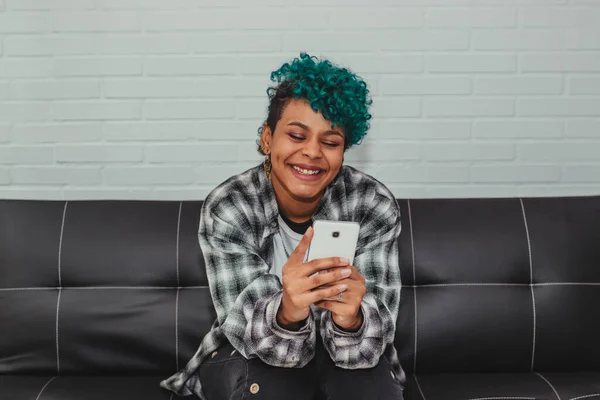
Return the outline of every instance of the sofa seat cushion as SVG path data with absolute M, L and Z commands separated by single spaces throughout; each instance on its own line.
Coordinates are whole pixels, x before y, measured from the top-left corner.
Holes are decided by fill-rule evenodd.
M 568 400 L 583 399 L 600 400 L 600 372 L 584 372 L 580 373 L 535 373 L 455 374 L 421 374 L 408 376 L 405 392 L 405 400 L 480 400 L 487 399 L 536 400 Z
M 580 373 L 559 373 L 483 374 L 428 374 L 410 375 L 407 380 L 404 395 L 405 400 L 491 400 L 500 399 L 523 400 L 559 400 L 600 399 L 600 372 L 584 372 Z M 172 400 L 177 398 L 157 385 L 163 377 L 105 376 L 64 376 L 58 377 L 40 376 L 6 375 L 0 377 L 0 399 L 23 400 L 132 400 L 136 399 L 155 400 Z
M 148 400 L 171 400 L 171 393 L 159 387 L 159 382 L 165 377 L 109 376 L 63 376 L 59 377 L 43 376 L 8 375 L 0 376 L 0 399 L 21 400 L 133 400 L 141 399 Z

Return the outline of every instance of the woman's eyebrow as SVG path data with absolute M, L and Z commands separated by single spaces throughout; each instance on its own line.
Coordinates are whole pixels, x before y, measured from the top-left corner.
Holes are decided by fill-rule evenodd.
M 293 126 L 297 126 L 305 130 L 310 130 L 308 126 L 300 122 L 295 121 L 288 123 L 288 126 L 292 125 Z
M 340 136 L 338 137 L 344 138 L 344 136 L 341 132 L 333 130 L 330 130 L 326 131 L 322 134 L 326 136 L 333 135 Z

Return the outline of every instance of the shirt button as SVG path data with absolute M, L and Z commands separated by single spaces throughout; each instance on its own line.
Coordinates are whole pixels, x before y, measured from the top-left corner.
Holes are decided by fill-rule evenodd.
M 219 353 L 216 351 L 211 354 L 211 358 L 213 358 Z
M 259 388 L 260 389 L 258 384 L 255 383 L 251 385 L 250 390 L 251 394 L 257 394 L 259 392 Z

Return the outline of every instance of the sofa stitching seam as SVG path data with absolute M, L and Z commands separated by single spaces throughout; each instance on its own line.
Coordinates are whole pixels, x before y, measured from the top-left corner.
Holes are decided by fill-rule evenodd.
M 178 307 L 179 309 L 180 279 L 180 236 L 181 218 L 182 212 L 183 202 L 180 202 L 179 206 L 177 227 L 176 244 L 176 263 L 177 285 L 176 299 L 175 310 L 175 342 L 176 360 L 176 370 L 179 371 L 179 335 L 178 328 L 179 314 Z
M 557 400 L 562 400 L 554 386 L 551 384 L 549 380 L 540 373 L 536 372 L 535 374 L 545 381 L 550 387 L 553 391 L 557 398 Z
M 60 358 L 59 335 L 59 321 L 60 301 L 63 287 L 62 286 L 62 274 L 61 270 L 63 241 L 66 216 L 69 201 L 65 201 L 62 218 L 60 234 L 58 254 L 58 290 L 56 310 L 55 326 L 56 344 L 56 357 L 57 375 L 61 374 L 60 373 Z
M 51 377 L 42 388 L 38 394 L 36 398 L 36 400 L 40 400 L 42 394 L 49 385 L 55 378 L 56 380 L 56 376 L 52 377 Z
M 426 398 L 424 394 L 420 384 L 416 375 L 417 374 L 413 374 L 413 376 L 415 380 L 415 382 L 423 400 L 426 400 Z
M 411 240 L 412 262 L 413 282 L 415 289 L 417 285 L 416 278 L 415 250 L 414 243 L 414 238 L 411 207 L 410 203 L 410 199 L 408 199 L 407 202 L 409 218 L 410 234 Z M 413 373 L 416 373 L 417 359 L 418 332 L 418 326 L 417 303 L 417 295 L 416 290 L 413 290 L 414 306 L 414 321 L 415 329 L 414 333 L 415 337 L 414 342 L 414 354 Z
M 537 334 L 536 329 L 537 322 L 536 307 L 534 288 L 533 281 L 533 266 L 531 244 L 531 240 L 525 208 L 524 203 L 522 198 L 519 198 L 520 202 L 525 229 L 528 248 L 529 263 L 530 281 L 529 285 L 530 287 L 532 300 L 533 314 L 533 340 L 532 344 L 531 367 L 531 371 L 535 370 L 534 369 L 535 361 L 536 339 Z

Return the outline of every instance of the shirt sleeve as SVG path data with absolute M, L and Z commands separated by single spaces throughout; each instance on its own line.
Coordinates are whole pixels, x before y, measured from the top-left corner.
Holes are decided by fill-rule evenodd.
M 209 205 L 202 210 L 199 234 L 199 240 L 205 260 L 208 282 L 217 316 L 217 322 L 230 343 L 246 358 L 257 357 L 267 364 L 279 367 L 303 367 L 314 357 L 316 334 L 312 312 L 304 327 L 298 331 L 288 331 L 277 325 L 276 316 L 281 301 L 282 287 L 279 278 L 275 275 L 269 273 L 270 267 L 261 257 L 246 217 L 238 210 L 228 209 L 226 215 L 218 215 Z M 221 204 L 217 209 L 223 214 L 223 208 Z
M 401 230 L 400 213 L 395 199 L 390 195 L 376 197 L 376 201 L 372 202 L 365 201 L 364 207 L 369 208 L 361 219 L 361 233 L 354 262 L 355 267 L 365 276 L 367 291 L 361 304 L 363 323 L 357 332 L 347 332 L 338 328 L 333 321 L 331 312 L 327 310 L 323 313 L 319 329 L 326 349 L 336 366 L 347 369 L 357 369 L 370 368 L 377 365 L 381 356 L 389 344 L 393 343 L 399 306 L 401 285 L 399 265 L 399 253 L 398 238 Z

